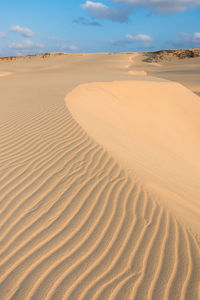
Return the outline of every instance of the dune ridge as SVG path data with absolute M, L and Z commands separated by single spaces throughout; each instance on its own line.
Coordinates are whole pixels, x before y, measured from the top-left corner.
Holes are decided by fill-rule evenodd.
M 200 127 L 199 115 L 200 113 L 200 106 L 199 97 L 194 94 L 179 84 L 174 82 L 160 81 L 149 81 L 136 80 L 130 81 L 82 84 L 70 92 L 66 98 L 66 102 L 74 116 L 87 132 L 101 144 L 105 146 L 120 161 L 150 187 L 162 194 L 163 204 L 167 203 L 170 208 L 173 208 L 199 235 L 199 225 L 200 207 L 199 203 L 200 189 L 199 185 L 200 175 L 199 155 L 200 149 L 199 137 Z
M 16 103 L 7 98 L 4 110 L 0 110 L 0 192 L 0 296 L 1 300 L 42 299 L 54 300 L 65 299 L 75 300 L 130 299 L 185 299 L 199 300 L 200 264 L 198 239 L 188 227 L 177 218 L 176 214 L 162 204 L 160 194 L 149 188 L 137 173 L 131 172 L 118 157 L 108 150 L 106 144 L 98 142 L 98 136 L 93 137 L 84 127 L 75 115 L 75 111 L 67 100 L 58 100 L 55 96 L 61 90 L 51 89 L 55 78 L 40 71 L 37 73 L 21 75 L 13 79 L 13 89 L 19 93 L 18 88 L 26 78 L 27 86 Z M 33 85 L 32 80 L 37 86 L 32 87 L 33 99 L 29 93 L 29 84 Z M 45 95 L 47 88 L 41 88 L 46 83 L 51 91 Z M 54 75 L 55 71 L 48 70 L 49 74 Z M 10 108 L 12 103 L 16 105 L 13 110 Z M 67 85 L 64 77 L 62 86 Z M 52 77 L 52 84 L 47 80 Z M 84 68 L 82 77 L 86 75 Z M 56 83 L 60 84 L 60 76 Z M 28 95 L 31 100 L 27 103 Z M 70 73 L 67 67 L 66 74 Z M 99 65 L 97 69 L 99 77 Z M 93 78 L 93 68 L 91 72 Z
M 32 127 L 32 134 L 27 141 L 27 135 L 19 136 L 13 144 L 13 136 L 18 130 L 17 121 L 12 131 L 2 124 L 1 131 L 4 142 L 1 153 L 1 164 L 7 164 L 4 175 L 1 179 L 1 196 L 5 196 L 1 204 L 0 276 L 1 280 L 0 287 L 1 299 L 80 299 L 190 299 L 198 299 L 199 267 L 199 253 L 195 239 L 168 211 L 162 208 L 151 194 L 138 179 L 131 176 L 101 146 L 91 139 L 73 118 L 67 108 L 63 106 L 51 106 L 48 112 L 40 112 L 31 120 L 24 119 L 27 128 Z M 37 142 L 37 130 L 41 127 L 51 127 L 51 133 L 44 135 L 44 141 L 49 140 L 45 150 L 42 144 Z M 7 155 L 9 144 L 19 152 L 18 156 Z M 52 115 L 57 116 L 52 120 Z

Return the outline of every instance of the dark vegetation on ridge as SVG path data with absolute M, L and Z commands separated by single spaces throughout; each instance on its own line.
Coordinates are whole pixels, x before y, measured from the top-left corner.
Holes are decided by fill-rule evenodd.
M 174 58 L 182 59 L 189 58 L 200 57 L 200 48 L 196 48 L 192 49 L 185 49 L 167 50 L 163 50 L 152 52 L 147 52 L 145 53 L 147 57 L 147 58 L 143 60 L 146 62 L 152 63 L 150 62 L 161 62 L 164 60 L 170 60 Z

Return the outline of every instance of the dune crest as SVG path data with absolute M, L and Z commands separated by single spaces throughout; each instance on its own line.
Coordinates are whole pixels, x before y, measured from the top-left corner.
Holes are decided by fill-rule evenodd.
M 199 300 L 200 266 L 200 258 L 198 236 L 192 233 L 185 218 L 185 224 L 180 221 L 171 205 L 167 206 L 158 187 L 164 190 L 168 188 L 157 174 L 159 168 L 153 168 L 146 150 L 148 143 L 153 153 L 156 148 L 160 156 L 168 153 L 167 148 L 171 146 L 172 136 L 167 145 L 160 136 L 153 136 L 149 134 L 154 127 L 158 127 L 151 119 L 152 113 L 143 100 L 144 119 L 148 125 L 145 132 L 139 132 L 141 115 L 137 104 L 134 118 L 138 127 L 134 132 L 130 129 L 134 114 L 128 99 L 121 91 L 121 83 L 116 83 L 116 93 L 112 93 L 104 84 L 96 89 L 91 85 L 83 86 L 73 91 L 75 98 L 64 101 L 65 95 L 81 83 L 94 81 L 131 80 L 139 77 L 128 74 L 127 66 L 130 62 L 131 54 L 90 54 L 86 55 L 71 55 L 51 56 L 46 59 L 40 58 L 1 62 L 16 76 L 1 78 L 0 85 L 1 98 L 0 105 L 0 300 L 64 300 L 100 300 L 104 299 L 127 300 L 159 300 L 168 299 Z M 85 126 L 78 117 L 76 104 L 86 110 L 88 118 Z M 136 142 L 128 157 L 128 139 Z M 98 99 L 100 107 L 95 116 L 91 111 Z M 192 149 L 189 145 L 187 150 L 180 149 L 186 158 Z M 175 191 L 171 191 L 168 200 L 174 200 Z M 160 112 L 167 112 L 168 103 Z M 130 114 L 130 120 L 125 118 L 127 110 Z M 142 80 L 156 80 L 146 76 Z M 105 110 L 105 115 L 101 115 L 102 111 L 101 103 Z M 145 149 L 143 157 L 136 157 L 141 153 Z M 88 107 L 86 100 L 93 101 Z M 192 204 L 186 198 L 184 203 Z M 158 188 L 153 190 L 153 182 Z M 140 164 L 144 157 L 145 165 Z M 176 130 L 183 130 L 176 125 Z M 181 95 L 185 93 L 181 88 Z M 101 121 L 102 128 L 98 128 Z M 125 87 L 128 94 L 127 83 Z M 164 94 L 169 96 L 169 91 Z M 90 125 L 87 131 L 86 125 Z
M 199 234 L 199 227 L 200 207 L 199 203 L 200 189 L 199 185 L 200 177 L 200 165 L 199 161 L 200 145 L 199 137 L 200 127 L 200 104 L 198 96 L 194 94 L 179 84 L 174 82 L 140 81 L 128 81 L 104 83 L 94 83 L 82 85 L 74 89 L 71 93 L 67 95 L 66 102 L 70 110 L 76 119 L 90 135 L 114 154 L 127 167 L 135 173 L 147 184 L 161 193 L 165 203 L 182 217 Z

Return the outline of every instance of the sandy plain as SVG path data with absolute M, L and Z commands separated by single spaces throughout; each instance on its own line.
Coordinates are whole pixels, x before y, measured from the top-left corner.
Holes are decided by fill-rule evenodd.
M 27 58 L 11 61 L 0 61 L 0 150 L 0 299 L 49 299 L 53 300 L 66 299 L 115 299 L 122 300 L 131 299 L 146 300 L 179 299 L 200 300 L 200 165 L 199 161 L 200 145 L 200 66 L 200 58 L 166 61 L 158 64 L 143 62 L 144 54 L 137 53 L 105 54 L 82 54 Z

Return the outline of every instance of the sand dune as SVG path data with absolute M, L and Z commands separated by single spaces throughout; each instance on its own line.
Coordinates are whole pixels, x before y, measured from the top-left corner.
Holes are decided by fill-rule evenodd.
M 199 202 L 200 192 L 200 166 L 199 162 L 200 144 L 199 138 L 200 126 L 200 104 L 199 97 L 194 94 L 179 84 L 172 82 L 148 81 L 129 81 L 106 83 L 93 83 L 82 85 L 74 89 L 66 98 L 66 102 L 74 116 L 85 130 L 101 144 L 109 150 L 130 169 L 135 173 L 150 186 L 162 193 L 170 207 L 177 208 L 177 212 L 188 221 L 190 227 L 193 224 L 196 230 L 200 230 L 199 226 L 200 206 Z M 173 200 L 169 201 L 170 192 Z
M 182 219 L 177 209 L 173 210 L 172 201 L 168 207 L 160 192 L 148 184 L 150 167 L 155 178 L 156 170 L 149 162 L 147 173 L 131 164 L 135 161 L 128 158 L 128 168 L 122 153 L 128 151 L 125 143 L 122 150 L 114 152 L 110 145 L 123 142 L 120 131 L 125 129 L 123 114 L 127 105 L 130 112 L 133 108 L 125 97 L 115 100 L 121 93 L 119 84 L 115 94 L 111 95 L 109 88 L 113 83 L 97 85 L 98 90 L 92 90 L 97 84 L 82 86 L 73 90 L 64 100 L 64 96 L 77 85 L 85 82 L 121 79 L 139 79 L 125 73 L 124 67 L 131 57 L 127 55 L 91 55 L 70 57 L 48 58 L 44 61 L 38 58 L 27 63 L 22 60 L 12 67 L 12 61 L 7 67 L 15 72 L 15 77 L 5 78 L 0 85 L 2 100 L 0 104 L 0 283 L 0 299 L 49 299 L 53 300 L 66 299 L 125 299 L 199 299 L 200 268 L 197 221 L 189 224 L 190 216 Z M 182 99 L 186 92 L 194 110 L 193 124 L 199 124 L 195 117 L 198 113 L 198 101 L 181 87 Z M 92 105 L 96 105 L 99 98 L 102 106 L 106 103 L 107 119 L 100 117 L 101 110 L 92 112 Z M 196 157 L 195 144 L 181 152 L 187 160 L 191 150 Z M 84 105 L 87 114 L 88 128 L 83 123 L 80 112 Z M 115 127 L 115 111 L 120 110 L 121 122 Z M 155 79 L 145 76 L 146 84 L 158 84 Z M 151 146 L 154 151 L 158 141 L 153 141 L 157 136 L 150 136 Z M 110 137 L 109 128 L 114 131 L 113 140 L 107 143 L 106 137 Z M 166 155 L 160 144 L 165 142 L 160 137 L 159 154 Z M 140 148 L 144 139 L 139 140 L 136 130 L 135 137 Z M 167 188 L 166 181 L 158 181 L 153 182 Z M 190 142 L 196 141 L 195 131 Z M 76 96 L 73 101 L 69 99 L 74 92 Z M 168 138 L 166 148 L 172 142 Z M 98 129 L 100 119 L 103 127 Z M 154 124 L 150 122 L 149 133 Z M 175 193 L 181 188 L 177 184 Z M 198 205 L 193 198 L 191 204 Z M 130 137 L 130 129 L 125 138 Z M 80 98 L 87 92 L 87 97 Z M 146 109 L 146 116 L 151 113 Z M 95 126 L 95 133 L 90 129 Z
M 130 69 L 129 74 L 133 75 L 137 75 L 146 76 L 147 74 L 147 72 L 145 71 L 141 71 L 143 70 L 139 71 L 131 70 Z
M 200 80 L 199 82 L 200 74 L 200 57 L 180 59 L 174 56 L 172 60 L 170 53 L 163 56 L 163 58 L 161 54 L 162 59 L 158 60 L 154 63 L 154 58 L 151 63 L 147 62 L 149 58 L 148 54 L 137 53 L 130 57 L 129 71 L 139 71 L 137 72 L 143 71 L 147 72 L 148 75 L 166 79 L 172 81 L 178 82 L 182 84 L 186 87 L 195 92 L 200 93 Z

